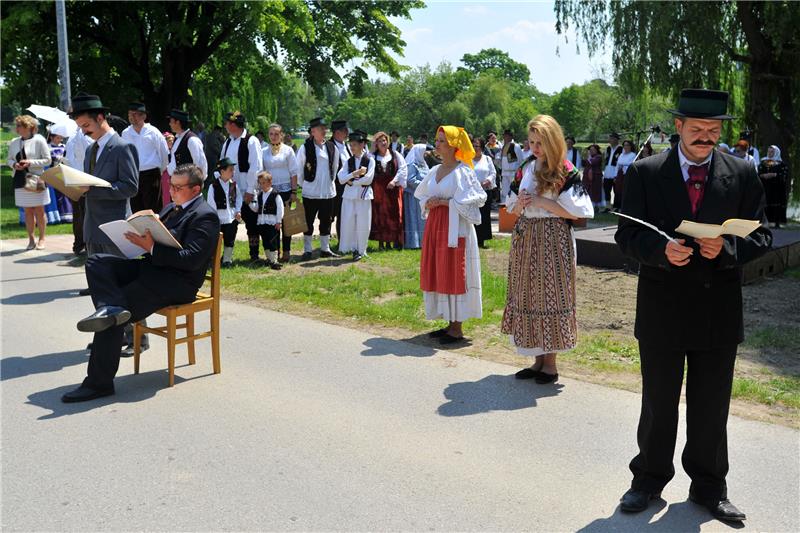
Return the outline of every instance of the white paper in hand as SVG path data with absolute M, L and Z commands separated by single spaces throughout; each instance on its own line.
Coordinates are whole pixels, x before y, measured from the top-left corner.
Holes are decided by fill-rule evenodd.
M 125 237 L 125 233 L 131 232 L 139 234 L 138 230 L 125 220 L 117 220 L 102 224 L 99 227 L 114 243 L 118 247 L 120 251 L 126 258 L 131 259 L 141 256 L 148 251 L 132 243 Z

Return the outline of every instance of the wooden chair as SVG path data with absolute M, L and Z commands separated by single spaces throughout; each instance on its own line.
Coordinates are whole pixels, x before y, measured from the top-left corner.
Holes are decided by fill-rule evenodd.
M 187 343 L 189 365 L 195 365 L 195 341 L 203 338 L 210 337 L 211 341 L 213 368 L 215 374 L 220 373 L 220 335 L 219 331 L 220 301 L 220 259 L 223 240 L 220 234 L 212 262 L 211 273 L 205 276 L 206 280 L 210 282 L 210 293 L 198 292 L 194 302 L 186 304 L 170 306 L 160 309 L 154 313 L 166 317 L 166 326 L 150 327 L 144 326 L 139 323 L 134 323 L 134 369 L 135 375 L 139 373 L 141 335 L 145 333 L 153 334 L 167 339 L 168 371 L 169 387 L 174 386 L 175 354 L 176 344 Z M 195 333 L 195 313 L 210 310 L 210 330 L 202 333 Z M 186 329 L 185 337 L 177 338 L 177 331 L 181 329 Z M 185 322 L 177 324 L 178 317 L 185 317 Z

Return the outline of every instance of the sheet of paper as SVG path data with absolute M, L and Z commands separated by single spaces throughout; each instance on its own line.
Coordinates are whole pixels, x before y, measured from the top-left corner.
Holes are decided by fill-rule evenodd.
M 726 234 L 734 235 L 742 238 L 746 237 L 761 225 L 759 221 L 754 220 L 734 219 L 729 219 L 721 225 L 712 224 L 698 223 L 693 221 L 683 220 L 676 230 L 676 232 L 696 238 L 715 238 L 721 235 Z
M 107 181 L 62 164 L 55 167 L 60 169 L 63 176 L 64 182 L 67 186 L 76 187 L 86 186 L 111 187 L 111 184 Z
M 160 244 L 174 248 L 181 249 L 182 247 L 178 241 L 174 237 L 158 219 L 157 216 L 141 216 L 137 217 L 132 217 L 128 219 L 128 223 L 135 228 L 135 231 L 143 236 L 147 230 L 150 230 L 153 239 Z
M 666 238 L 668 241 L 676 243 L 675 239 L 670 236 L 666 233 L 658 228 L 654 225 L 634 217 L 619 212 L 611 211 L 612 214 L 626 218 L 645 226 L 655 231 Z
M 101 224 L 99 227 L 114 243 L 119 249 L 121 253 L 129 259 L 135 258 L 147 252 L 147 251 L 127 240 L 124 233 L 129 232 L 138 233 L 137 229 L 123 219 Z
M 744 238 L 761 226 L 761 222 L 756 220 L 734 219 L 729 219 L 723 223 L 724 233 L 735 235 L 741 238 Z

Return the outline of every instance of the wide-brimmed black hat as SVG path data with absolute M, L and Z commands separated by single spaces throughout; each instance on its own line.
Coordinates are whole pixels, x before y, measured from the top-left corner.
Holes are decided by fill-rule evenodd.
M 390 132 L 390 136 L 394 136 L 399 137 L 399 133 L 395 130 L 393 130 Z
M 327 127 L 327 122 L 321 117 L 314 117 L 309 123 L 309 129 L 319 126 L 323 126 Z
M 183 122 L 187 124 L 190 122 L 190 115 L 186 111 L 174 108 L 170 112 L 167 118 L 172 118 Z
M 610 132 L 612 133 L 609 133 L 608 137 L 617 139 L 618 140 L 620 139 L 620 135 L 619 134 L 615 132 Z
M 352 141 L 367 142 L 367 133 L 363 131 L 359 130 L 353 130 L 349 135 L 348 140 Z
M 92 95 L 84 93 L 78 93 L 72 100 L 71 110 L 68 115 L 72 118 L 86 112 L 93 111 L 108 113 L 109 109 L 103 105 L 98 95 Z
M 231 122 L 244 129 L 246 121 L 246 118 L 239 110 L 227 113 L 223 119 L 227 122 Z
M 220 170 L 228 167 L 235 166 L 235 164 L 230 158 L 226 157 L 219 160 L 215 168 L 215 170 Z
M 513 137 L 513 133 L 510 129 L 506 129 L 503 131 L 503 135 L 509 135 Z
M 331 124 L 331 130 L 334 131 L 345 129 L 349 131 L 349 126 L 347 121 L 345 120 L 333 120 Z
M 145 104 L 141 102 L 131 102 L 128 106 L 128 110 L 130 111 L 134 111 L 143 113 L 147 113 L 147 110 Z
M 671 109 L 667 111 L 676 116 L 686 118 L 694 118 L 716 120 L 732 120 L 734 117 L 727 114 L 727 108 L 729 96 L 729 92 L 703 89 L 685 89 L 681 91 L 677 109 Z

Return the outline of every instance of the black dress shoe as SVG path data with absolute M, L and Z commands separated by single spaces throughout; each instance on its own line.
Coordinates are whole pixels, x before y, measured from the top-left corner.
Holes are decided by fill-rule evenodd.
M 532 368 L 528 367 L 523 369 L 519 371 L 515 374 L 515 378 L 523 380 L 536 378 L 542 374 L 540 370 L 536 370 Z
M 621 501 L 620 508 L 622 512 L 631 513 L 637 513 L 645 510 L 649 506 L 649 502 L 654 499 L 660 497 L 660 492 L 656 493 L 652 493 L 647 491 L 634 489 L 630 489 L 622 496 Z
M 742 512 L 726 498 L 724 499 L 699 499 L 690 494 L 689 500 L 699 505 L 706 507 L 711 513 L 714 518 L 723 521 L 730 521 L 737 522 L 746 520 L 746 515 Z
M 120 356 L 125 358 L 134 357 L 134 347 L 132 343 L 123 349 L 120 353 Z M 141 353 L 149 349 L 149 344 L 142 344 L 140 347 L 140 353 Z
M 455 337 L 451 335 L 446 333 L 439 338 L 439 342 L 442 344 L 452 344 L 465 341 L 465 337 Z
M 339 254 L 329 250 L 325 251 L 321 251 L 320 253 L 320 257 L 327 258 L 339 257 Z
M 552 374 L 547 373 L 540 371 L 538 376 L 534 377 L 536 384 L 547 384 L 555 382 L 558 378 L 558 373 Z
M 99 308 L 91 315 L 80 320 L 77 324 L 77 330 L 84 332 L 98 332 L 103 331 L 113 326 L 121 325 L 129 321 L 131 317 L 130 311 L 121 307 L 115 306 L 105 306 Z
M 89 287 L 78 291 L 78 295 L 81 296 L 90 296 L 91 294 Z
M 312 253 L 310 252 L 304 252 L 301 257 L 300 260 L 303 261 L 307 261 L 312 259 Z
M 108 389 L 94 389 L 82 385 L 77 388 L 64 394 L 61 399 L 65 403 L 73 403 L 87 401 L 107 396 L 113 395 L 115 392 L 113 387 Z

